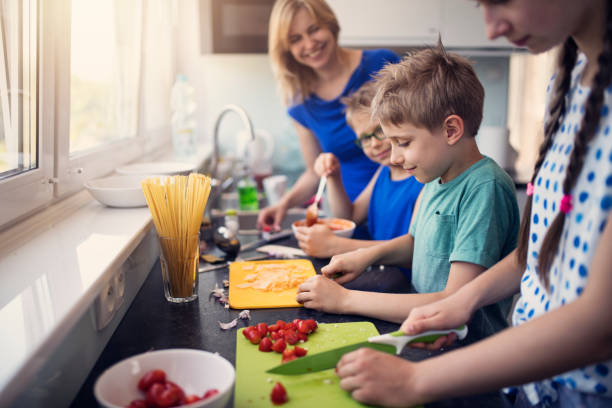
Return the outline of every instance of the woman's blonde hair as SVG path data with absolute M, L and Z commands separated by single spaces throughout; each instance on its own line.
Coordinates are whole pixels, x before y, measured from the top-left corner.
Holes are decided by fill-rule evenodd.
M 269 26 L 268 47 L 272 66 L 284 105 L 302 102 L 311 92 L 316 76 L 315 72 L 309 67 L 299 63 L 294 59 L 290 51 L 289 35 L 291 24 L 298 11 L 305 9 L 315 20 L 319 24 L 330 30 L 337 41 L 340 28 L 335 14 L 324 0 L 277 0 L 274 5 L 271 14 Z

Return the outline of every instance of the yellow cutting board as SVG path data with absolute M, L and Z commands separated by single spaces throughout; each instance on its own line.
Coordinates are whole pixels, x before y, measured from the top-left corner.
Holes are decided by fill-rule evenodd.
M 302 306 L 296 300 L 297 288 L 280 291 L 267 291 L 250 288 L 242 288 L 237 286 L 247 283 L 247 279 L 255 273 L 257 273 L 258 268 L 262 269 L 268 267 L 278 266 L 282 269 L 289 271 L 298 269 L 303 270 L 305 275 L 309 277 L 315 275 L 316 273 L 311 261 L 304 259 L 295 259 L 293 260 L 279 260 L 236 262 L 230 264 L 229 271 L 229 303 L 231 308 L 237 309 L 260 308 L 272 308 L 295 307 Z

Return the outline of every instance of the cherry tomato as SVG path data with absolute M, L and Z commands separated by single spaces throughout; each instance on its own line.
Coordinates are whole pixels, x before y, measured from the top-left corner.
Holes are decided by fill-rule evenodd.
M 305 320 L 307 323 L 311 328 L 311 333 L 315 331 L 318 327 L 318 326 L 317 322 L 313 319 L 309 319 Z
M 268 326 L 268 330 L 270 333 L 278 331 L 281 328 L 278 325 L 274 324 Z
M 301 332 L 297 332 L 298 338 L 300 340 L 304 342 L 305 342 L 309 339 L 308 338 L 307 334 Z
M 133 400 L 127 408 L 147 408 L 147 404 L 145 400 L 139 399 L 137 400 Z
M 282 353 L 282 363 L 285 363 L 296 359 L 297 357 L 293 349 L 286 348 Z
M 243 334 L 248 340 L 249 338 L 249 333 L 253 331 L 257 331 L 257 328 L 254 326 L 248 326 L 243 330 Z
M 285 350 L 286 346 L 286 343 L 284 339 L 283 338 L 279 338 L 281 339 L 276 340 L 272 346 L 272 348 L 275 352 L 280 353 L 281 353 Z
M 271 352 L 273 344 L 271 339 L 269 337 L 265 337 L 263 338 L 262 338 L 259 344 L 259 351 L 266 352 Z
M 271 400 L 274 405 L 281 405 L 287 402 L 288 400 L 287 392 L 283 386 L 280 382 L 277 382 L 274 386 L 271 392 L 270 397 Z
M 295 345 L 299 340 L 298 334 L 295 331 L 291 330 L 287 330 L 284 335 L 284 337 L 287 343 L 291 345 Z
M 219 393 L 218 389 L 214 388 L 206 391 L 203 396 L 202 399 L 207 399 L 212 397 L 218 394 Z
M 164 383 L 166 380 L 166 375 L 164 371 L 158 369 L 156 370 L 152 370 L 144 374 L 142 378 L 138 381 L 138 388 L 142 391 L 146 391 L 155 383 Z
M 309 334 L 311 330 L 311 326 L 305 321 L 301 321 L 298 325 L 298 331 L 301 333 L 305 334 Z
M 278 329 L 282 329 L 286 326 L 286 322 L 281 320 L 277 320 L 276 323 L 276 325 L 280 328 Z
M 162 384 L 158 383 L 153 384 L 148 390 L 146 394 L 146 402 L 149 406 L 165 408 L 178 404 L 184 397 L 184 392 L 176 384 L 169 382 Z
M 302 357 L 306 355 L 308 351 L 308 350 L 298 346 L 295 346 L 293 350 L 296 356 L 298 357 Z
M 296 326 L 297 328 L 297 326 L 301 320 L 302 319 L 295 318 L 297 319 L 295 319 L 291 322 L 294 323 Z
M 297 324 L 293 322 L 291 322 L 286 324 L 284 329 L 287 331 L 287 330 L 291 330 L 296 331 L 297 329 Z
M 253 344 L 259 344 L 261 337 L 262 337 L 257 329 L 254 328 L 253 330 L 249 330 L 248 333 L 245 329 L 246 334 L 245 337 Z
M 268 331 L 268 326 L 266 323 L 262 322 L 260 323 L 258 323 L 256 327 L 261 336 L 262 337 L 266 336 Z
M 274 331 L 270 332 L 270 338 L 274 340 L 276 340 L 283 337 L 279 332 L 280 331 Z

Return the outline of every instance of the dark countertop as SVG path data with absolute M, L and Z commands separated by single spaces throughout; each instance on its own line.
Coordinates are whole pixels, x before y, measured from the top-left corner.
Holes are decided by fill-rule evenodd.
M 93 407 L 97 405 L 93 392 L 94 381 L 105 370 L 122 359 L 151 350 L 174 348 L 193 348 L 216 352 L 235 365 L 236 329 L 220 330 L 218 321 L 227 322 L 238 316 L 239 310 L 226 309 L 209 294 L 216 282 L 222 288 L 222 281 L 229 278 L 227 268 L 199 274 L 199 299 L 186 304 L 174 304 L 166 301 L 163 292 L 159 262 L 157 262 L 149 274 L 142 287 L 84 383 L 72 404 L 72 408 Z M 313 318 L 320 322 L 331 323 L 365 321 L 372 321 L 380 333 L 397 330 L 399 325 L 379 320 L 358 316 L 329 314 L 303 308 L 284 308 L 280 309 L 251 309 L 251 321 L 239 320 L 237 328 L 260 322 L 274 322 L 278 319 L 288 321 L 298 318 L 302 319 Z M 346 286 L 355 289 L 392 292 L 411 292 L 411 284 L 396 267 L 388 267 L 381 269 L 374 267 Z M 432 407 L 504 407 L 503 399 L 498 392 L 466 398 L 448 400 L 426 405 Z M 407 348 L 400 354 L 409 360 L 418 361 L 441 353 Z M 318 273 L 328 260 L 311 259 Z M 461 345 L 469 344 L 478 333 L 471 333 Z M 296 241 L 292 238 L 278 243 L 296 246 Z M 251 256 L 253 252 L 247 252 L 243 257 Z M 229 407 L 233 406 L 233 396 Z

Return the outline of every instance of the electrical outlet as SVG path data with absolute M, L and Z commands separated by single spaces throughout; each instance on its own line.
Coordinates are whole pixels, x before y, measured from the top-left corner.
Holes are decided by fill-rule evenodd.
M 125 289 L 126 281 L 126 274 L 124 268 L 125 267 L 121 267 L 117 274 L 113 277 L 115 290 L 114 292 L 115 296 L 114 304 L 115 314 L 122 304 L 124 300 Z
M 94 307 L 96 319 L 96 324 L 97 330 L 102 330 L 111 321 L 116 309 L 115 308 L 116 294 L 115 277 L 112 277 L 104 287 L 100 294 L 96 299 Z

